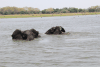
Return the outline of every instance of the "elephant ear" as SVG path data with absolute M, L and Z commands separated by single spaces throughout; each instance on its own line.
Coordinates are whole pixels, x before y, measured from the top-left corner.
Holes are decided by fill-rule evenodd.
M 34 29 L 30 29 L 30 31 L 31 31 L 35 34 L 36 34 L 40 33 Z
M 56 28 L 54 27 L 53 27 L 49 29 L 45 34 L 53 34 Z
M 21 34 L 21 30 L 17 29 L 13 32 L 12 36 L 14 36 L 18 34 Z
M 12 36 L 13 39 L 22 39 L 22 34 L 21 30 L 17 29 L 16 29 L 11 36 Z
M 35 38 L 37 38 L 39 34 L 39 32 L 34 29 L 29 30 L 32 32 L 33 32 Z
M 54 27 L 52 27 L 51 30 L 51 34 L 53 34 L 55 32 L 56 28 Z
M 51 29 L 50 29 L 46 31 L 45 34 L 51 34 Z

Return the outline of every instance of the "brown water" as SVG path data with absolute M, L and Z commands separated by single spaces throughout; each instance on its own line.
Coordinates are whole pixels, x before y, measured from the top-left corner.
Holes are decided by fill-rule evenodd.
M 88 15 L 86 16 L 75 16 L 57 17 L 52 17 L 34 18 L 22 18 L 4 19 L 0 19 L 0 67 L 100 67 L 100 15 Z M 18 41 L 12 40 L 11 35 L 15 29 L 19 29 L 24 30 L 30 29 L 33 28 L 39 31 L 41 36 L 42 37 L 31 41 Z M 64 35 L 49 35 L 43 34 L 50 28 L 54 26 L 61 26 L 65 28 L 66 32 L 70 32 L 70 34 Z

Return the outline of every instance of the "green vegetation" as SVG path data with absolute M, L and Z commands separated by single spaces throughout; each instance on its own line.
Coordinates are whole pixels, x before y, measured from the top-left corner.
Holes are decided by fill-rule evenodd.
M 6 7 L 0 8 L 0 14 L 3 15 L 7 15 L 20 14 L 54 14 L 67 13 L 77 13 L 90 12 L 100 12 L 100 6 L 93 6 L 86 9 L 81 9 L 80 7 L 80 9 L 72 7 L 68 8 L 66 7 L 61 9 L 57 8 L 56 9 L 52 8 L 45 9 L 40 11 L 38 8 L 26 7 L 21 8 L 15 7 L 8 7 L 10 6 Z
M 100 12 L 86 12 L 84 13 L 66 13 L 54 14 L 20 14 L 8 15 L 0 15 L 0 18 L 22 18 L 35 17 L 42 17 L 40 18 L 44 17 L 48 17 L 59 16 L 69 16 L 82 15 L 93 15 L 100 14 Z
M 85 9 L 80 9 L 72 7 L 70 8 L 65 7 L 65 8 L 60 9 L 56 8 L 57 9 L 51 8 L 45 9 L 40 11 L 38 8 L 26 7 L 21 8 L 15 7 L 8 7 L 10 6 L 6 7 L 0 8 L 0 18 L 18 18 L 33 17 L 43 17 L 58 16 L 66 16 L 81 15 L 89 15 L 100 14 L 100 6 L 93 6 L 89 8 Z

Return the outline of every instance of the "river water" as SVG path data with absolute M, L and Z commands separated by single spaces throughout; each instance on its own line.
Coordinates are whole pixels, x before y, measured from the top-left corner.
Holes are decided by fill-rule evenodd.
M 0 19 L 0 67 L 100 67 L 100 15 L 87 15 L 85 16 L 74 16 L 56 17 L 51 17 L 33 18 L 18 18 L 4 19 Z M 31 41 L 15 40 L 12 40 L 12 39 L 11 35 L 15 29 L 26 30 L 31 29 L 33 28 L 39 31 L 41 36 L 40 38 L 35 39 Z M 71 34 L 61 35 L 49 35 L 43 34 L 50 28 L 54 26 L 60 26 L 64 27 L 65 30 Z

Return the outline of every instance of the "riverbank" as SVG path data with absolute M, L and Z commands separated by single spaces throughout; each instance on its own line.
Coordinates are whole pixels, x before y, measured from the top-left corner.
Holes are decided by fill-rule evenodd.
M 21 14 L 9 15 L 0 15 L 0 18 L 23 18 L 36 17 L 42 17 L 40 18 L 44 17 L 48 17 L 59 16 L 69 16 L 82 15 L 96 15 L 100 14 L 100 12 L 87 12 L 85 13 L 66 13 L 54 14 Z

